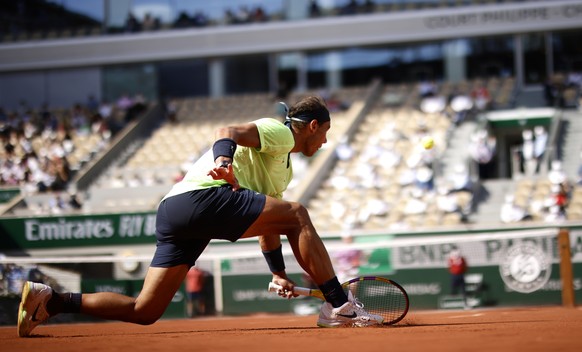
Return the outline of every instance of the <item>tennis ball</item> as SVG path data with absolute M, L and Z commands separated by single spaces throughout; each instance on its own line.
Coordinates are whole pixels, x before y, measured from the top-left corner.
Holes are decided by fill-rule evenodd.
M 423 137 L 421 142 L 422 142 L 423 147 L 427 150 L 432 149 L 434 145 L 434 139 L 430 136 L 427 136 Z

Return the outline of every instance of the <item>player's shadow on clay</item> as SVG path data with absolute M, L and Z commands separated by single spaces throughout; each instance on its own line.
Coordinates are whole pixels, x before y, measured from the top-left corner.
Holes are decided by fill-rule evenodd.
M 230 332 L 246 332 L 269 331 L 280 331 L 284 330 L 289 331 L 314 330 L 331 330 L 329 329 L 323 329 L 316 326 L 314 327 L 294 327 L 252 328 L 239 328 L 223 329 L 201 330 L 166 331 L 152 332 L 134 332 L 112 333 L 107 333 L 108 336 L 127 336 L 146 335 L 150 336 L 154 335 L 185 334 L 191 334 L 215 332 L 221 332 L 225 333 Z M 84 338 L 97 336 L 93 334 L 83 334 L 60 336 L 36 334 L 33 334 L 25 338 Z M 388 327 L 396 327 L 396 325 L 390 326 L 367 327 L 366 329 L 372 329 Z M 104 336 L 103 332 L 98 335 Z M 333 329 L 335 331 L 343 328 Z M 345 329 L 350 329 L 347 326 Z

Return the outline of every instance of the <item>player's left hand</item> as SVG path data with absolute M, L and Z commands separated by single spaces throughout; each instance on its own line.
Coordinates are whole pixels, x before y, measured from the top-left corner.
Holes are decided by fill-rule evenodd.
M 234 172 L 232 164 L 229 164 L 228 167 L 217 166 L 210 170 L 207 175 L 211 176 L 215 180 L 224 180 L 228 182 L 232 187 L 232 191 L 237 191 L 240 187 L 240 186 Z

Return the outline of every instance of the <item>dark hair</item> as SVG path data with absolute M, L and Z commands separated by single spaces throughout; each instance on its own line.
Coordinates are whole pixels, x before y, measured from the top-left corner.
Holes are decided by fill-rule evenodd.
M 308 96 L 303 98 L 293 105 L 288 112 L 287 119 L 292 121 L 293 125 L 296 125 L 296 123 L 302 127 L 314 119 L 321 123 L 330 121 L 330 115 L 325 102 L 321 97 L 315 96 Z

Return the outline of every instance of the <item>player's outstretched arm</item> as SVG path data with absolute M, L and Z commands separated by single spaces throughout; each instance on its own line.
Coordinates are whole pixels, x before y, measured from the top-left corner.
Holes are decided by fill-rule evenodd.
M 298 295 L 293 293 L 293 289 L 295 285 L 293 281 L 289 279 L 285 270 L 285 266 L 282 253 L 282 246 L 280 236 L 274 235 L 267 236 L 259 236 L 259 242 L 262 252 L 273 275 L 272 282 L 282 287 L 276 292 L 281 296 L 287 298 L 295 297 Z
M 260 148 L 261 144 L 257 126 L 253 123 L 246 123 L 244 124 L 236 125 L 232 125 L 220 128 L 216 130 L 215 135 L 215 139 L 218 140 L 225 138 L 228 138 L 233 140 L 239 145 L 247 147 Z

